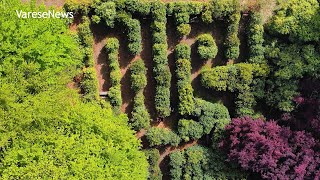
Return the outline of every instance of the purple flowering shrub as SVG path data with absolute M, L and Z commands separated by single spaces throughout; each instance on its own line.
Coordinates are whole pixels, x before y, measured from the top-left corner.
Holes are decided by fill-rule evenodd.
M 286 127 L 281 127 L 274 121 L 264 121 L 261 119 L 254 120 L 249 117 L 245 117 L 241 118 L 234 118 L 226 128 L 226 135 L 224 140 L 220 143 L 220 147 L 228 153 L 228 160 L 233 161 L 239 164 L 241 168 L 260 174 L 262 178 L 267 179 L 320 179 L 320 148 L 319 143 L 311 134 L 304 131 L 293 131 Z

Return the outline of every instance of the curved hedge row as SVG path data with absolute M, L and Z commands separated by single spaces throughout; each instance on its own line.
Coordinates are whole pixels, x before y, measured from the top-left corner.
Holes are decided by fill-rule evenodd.
M 203 59 L 211 59 L 215 58 L 218 52 L 218 48 L 212 35 L 208 34 L 203 34 L 197 37 L 197 39 L 196 44 L 197 42 L 197 52 L 200 58 Z
M 101 18 L 106 25 L 107 26 L 112 28 L 114 27 L 114 23 L 117 15 L 116 8 L 116 4 L 113 2 L 103 2 L 95 8 L 95 15 L 92 16 L 92 20 L 96 23 L 100 22 L 101 20 Z
M 154 66 L 153 70 L 154 76 L 156 82 L 155 105 L 156 110 L 158 117 L 162 117 L 161 118 L 169 116 L 171 114 L 170 99 L 170 89 L 171 73 L 168 64 L 167 53 L 166 22 L 167 24 L 166 13 L 166 8 L 164 3 L 160 1 L 154 1 L 151 5 L 151 15 L 153 21 L 151 25 L 152 32 L 153 48 L 153 58 Z
M 248 28 L 248 36 L 249 56 L 249 62 L 252 63 L 256 63 L 260 64 L 262 63 L 266 63 L 265 59 L 264 58 L 264 45 L 263 47 L 264 39 L 263 37 L 264 33 L 264 29 L 261 17 L 261 14 L 257 12 L 250 12 L 250 22 Z
M 120 23 L 126 30 L 127 42 L 128 42 L 127 47 L 130 54 L 136 56 L 134 55 L 138 55 L 142 50 L 142 45 L 141 28 L 139 20 L 135 19 L 134 19 L 129 15 L 124 13 L 120 13 L 117 18 Z
M 213 68 L 204 69 L 201 73 L 201 82 L 204 87 L 208 88 L 212 88 L 219 91 L 224 91 L 228 90 L 232 92 L 238 92 L 237 103 L 236 101 L 237 109 L 237 115 L 251 115 L 254 113 L 252 108 L 255 104 L 255 100 L 253 92 L 251 87 L 254 85 L 255 79 L 265 78 L 269 72 L 269 68 L 265 65 L 253 64 L 240 63 L 234 65 L 220 66 Z
M 80 41 L 81 45 L 83 46 L 84 52 L 84 63 L 86 67 L 83 71 L 83 77 L 81 81 L 80 86 L 84 93 L 84 100 L 87 101 L 91 101 L 96 100 L 99 98 L 98 87 L 97 75 L 94 67 L 93 49 L 92 44 L 93 46 L 93 37 L 92 33 L 90 29 L 90 21 L 88 17 L 84 16 L 83 18 L 83 22 L 78 26 L 78 34 Z
M 121 83 L 120 85 L 121 79 L 121 74 L 120 67 L 118 59 L 118 55 L 119 43 L 118 39 L 114 38 L 109 38 L 105 46 L 108 56 L 108 62 L 110 70 L 110 76 L 111 86 L 109 90 L 108 95 L 109 96 L 110 102 L 116 112 L 119 112 L 122 104 L 121 89 Z
M 190 115 L 192 114 L 194 109 L 193 90 L 191 83 L 191 58 L 190 60 L 191 48 L 186 44 L 178 44 L 175 50 L 175 55 L 177 59 L 176 62 L 176 69 L 177 83 L 178 95 L 179 103 L 178 108 L 179 114 L 184 115 Z M 181 58 L 186 58 L 184 59 L 179 59 Z
M 133 63 L 130 68 L 131 76 L 131 86 L 132 90 L 136 93 L 134 100 L 133 106 L 133 110 L 131 114 L 132 116 L 130 120 L 131 125 L 135 130 L 139 130 L 145 128 L 149 128 L 151 119 L 149 114 L 145 106 L 144 102 L 145 98 L 143 92 L 143 91 L 147 84 L 147 79 L 146 75 L 147 71 L 146 70 L 145 65 L 142 59 L 138 59 L 137 61 L 133 62 Z
M 177 134 L 170 130 L 162 128 L 155 127 L 151 127 L 146 134 L 146 137 L 151 147 L 156 146 L 169 145 L 174 146 L 178 146 L 181 140 L 179 136 Z

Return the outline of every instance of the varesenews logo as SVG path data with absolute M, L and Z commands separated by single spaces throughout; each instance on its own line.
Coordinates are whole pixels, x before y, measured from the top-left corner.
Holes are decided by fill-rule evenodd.
M 21 11 L 16 10 L 16 15 L 17 13 L 18 18 L 74 18 L 74 16 L 73 12 L 58 12 L 54 10 L 49 10 L 45 12 L 27 12 L 20 10 Z

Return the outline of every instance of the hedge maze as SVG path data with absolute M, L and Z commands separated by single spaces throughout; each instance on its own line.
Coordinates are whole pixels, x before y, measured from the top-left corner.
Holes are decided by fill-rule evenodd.
M 224 126 L 230 122 L 230 114 L 242 116 L 255 114 L 256 100 L 263 97 L 263 90 L 265 83 L 265 79 L 269 72 L 264 58 L 263 35 L 263 26 L 261 20 L 261 15 L 257 12 L 250 12 L 247 33 L 239 34 L 239 24 L 242 17 L 239 2 L 234 0 L 213 0 L 206 2 L 193 2 L 182 1 L 165 3 L 161 1 L 128 0 L 128 1 L 115 0 L 106 2 L 98 2 L 86 7 L 68 5 L 70 9 L 82 12 L 91 12 L 91 23 L 102 24 L 107 28 L 101 30 L 122 31 L 125 39 L 118 39 L 114 37 L 107 37 L 105 48 L 107 53 L 106 62 L 110 69 L 110 82 L 111 86 L 108 90 L 108 99 L 115 111 L 119 113 L 123 101 L 121 95 L 121 86 L 124 68 L 119 66 L 119 41 L 125 41 L 126 49 L 130 56 L 127 73 L 130 73 L 130 87 L 135 96 L 132 100 L 133 107 L 129 115 L 129 123 L 135 131 L 146 130 L 145 136 L 149 147 L 158 148 L 170 146 L 176 147 L 184 143 L 200 139 L 209 135 L 213 137 L 213 146 L 217 146 L 216 141 L 221 137 Z M 170 175 L 172 179 L 188 179 L 192 178 L 205 179 L 208 173 L 215 173 L 208 170 L 213 167 L 206 162 L 214 154 L 207 147 L 196 146 L 183 151 L 176 151 L 170 155 Z M 211 102 L 195 95 L 197 88 L 192 85 L 192 62 L 196 61 L 200 63 L 210 61 L 214 61 L 219 51 L 224 53 L 223 66 L 203 66 L 200 73 L 201 86 L 207 89 L 209 96 L 213 91 L 231 92 L 236 95 L 233 104 L 235 112 L 229 112 L 221 101 Z M 83 23 L 79 26 L 81 41 L 87 48 L 86 55 L 87 68 L 84 72 L 82 87 L 86 99 L 91 100 L 97 99 L 97 87 L 91 49 L 93 42 L 91 36 L 89 17 L 85 17 Z M 146 31 L 150 31 L 152 46 L 150 54 L 152 58 L 152 69 L 155 86 L 149 87 L 145 60 L 141 56 L 141 52 L 145 50 L 141 26 L 141 19 L 151 19 L 151 27 Z M 226 23 L 226 30 L 223 43 L 218 46 L 215 38 L 210 31 L 198 34 L 191 40 L 187 42 L 192 29 L 193 22 L 203 23 L 207 26 L 211 26 L 218 22 Z M 158 149 L 146 150 L 150 165 L 150 179 L 161 179 L 162 175 L 157 164 L 160 156 Z M 239 59 L 240 51 L 240 35 L 246 36 L 248 42 L 249 56 L 244 62 L 233 64 L 233 60 Z M 148 88 L 155 88 L 154 103 L 155 115 L 151 116 L 150 111 L 145 104 Z M 174 21 L 176 37 L 172 37 L 167 37 L 167 22 L 169 18 Z M 169 117 L 175 121 L 170 127 L 157 127 L 157 121 L 165 121 Z M 170 38 L 179 39 L 174 48 L 174 52 L 170 52 L 167 41 Z M 169 53 L 174 53 L 174 66 L 170 65 Z M 199 156 L 204 156 L 201 161 L 196 161 L 194 153 L 199 153 Z M 172 92 L 172 83 L 176 86 L 178 92 Z M 176 93 L 179 98 L 173 99 L 170 93 Z M 193 53 L 197 55 L 198 59 L 191 58 Z M 177 101 L 177 107 L 173 106 L 173 101 Z M 227 178 L 217 174 L 216 178 Z M 190 48 L 195 44 L 195 52 Z

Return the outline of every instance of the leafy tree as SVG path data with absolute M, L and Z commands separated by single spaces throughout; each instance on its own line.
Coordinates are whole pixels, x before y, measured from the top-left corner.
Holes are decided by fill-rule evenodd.
M 319 3 L 319 1 L 315 0 L 306 0 L 302 1 L 296 0 L 289 0 L 287 1 L 281 1 L 279 8 L 276 12 L 275 16 L 273 16 L 269 24 L 268 29 L 272 32 L 276 34 L 287 35 L 289 36 L 290 41 L 297 42 L 318 41 L 320 36 L 320 32 L 317 28 L 320 26 Z
M 312 135 L 303 131 L 293 131 L 288 128 L 279 126 L 273 121 L 266 122 L 260 119 L 254 120 L 248 117 L 238 118 L 232 120 L 230 125 L 226 127 L 226 137 L 222 144 L 222 146 L 228 154 L 228 160 L 236 162 L 245 170 L 249 170 L 260 174 L 262 178 L 269 179 L 318 179 L 320 174 L 320 154 L 317 150 L 319 143 L 312 136 Z

